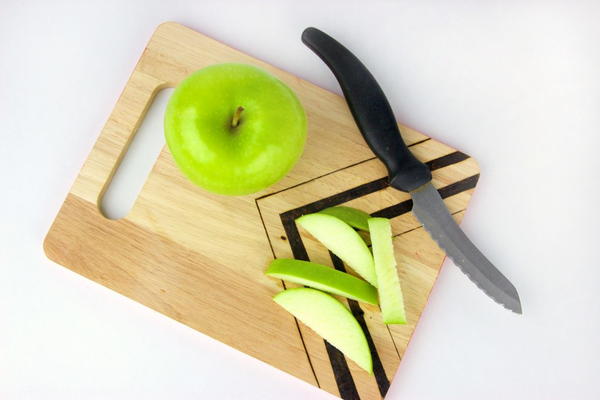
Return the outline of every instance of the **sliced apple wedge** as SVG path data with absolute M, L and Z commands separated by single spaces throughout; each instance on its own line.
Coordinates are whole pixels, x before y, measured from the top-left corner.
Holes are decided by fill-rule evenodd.
M 359 301 L 375 305 L 378 304 L 376 288 L 368 283 L 352 275 L 337 270 L 331 267 L 311 262 L 292 259 L 275 259 L 269 266 L 266 272 L 266 275 L 276 278 L 304 285 Z
M 377 281 L 375 273 L 375 269 L 372 255 L 364 241 L 352 227 L 338 218 L 330 215 L 317 213 L 304 215 L 295 221 L 306 230 L 332 252 L 336 255 L 372 285 L 377 287 Z
M 368 222 L 368 219 L 372 217 L 367 213 L 363 211 L 350 207 L 344 206 L 337 206 L 333 207 L 327 208 L 319 212 L 321 213 L 333 216 L 338 218 L 355 228 L 365 231 L 369 231 Z
M 406 318 L 402 293 L 395 260 L 392 239 L 392 233 L 389 219 L 383 218 L 370 218 L 368 221 L 370 231 L 376 274 L 378 283 L 379 299 L 383 320 L 387 324 L 402 324 L 406 323 Z
M 372 360 L 370 350 L 364 333 L 355 317 L 351 313 L 341 302 L 326 293 L 310 288 L 296 288 L 283 291 L 274 296 L 273 300 L 343 353 L 347 357 L 352 360 L 363 369 L 372 374 Z

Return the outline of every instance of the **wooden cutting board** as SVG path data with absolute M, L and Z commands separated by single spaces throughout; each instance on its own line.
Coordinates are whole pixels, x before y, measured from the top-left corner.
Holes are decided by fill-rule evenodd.
M 49 259 L 220 341 L 344 399 L 376 399 L 384 396 L 398 367 L 445 257 L 412 214 L 410 196 L 388 187 L 384 168 L 364 143 L 343 98 L 174 22 L 161 24 L 151 38 L 114 109 L 59 212 L 45 240 L 44 247 Z M 271 72 L 295 90 L 306 110 L 308 121 L 308 140 L 303 157 L 289 175 L 275 185 L 257 194 L 241 197 L 227 197 L 208 193 L 190 183 L 178 171 L 167 148 L 163 148 L 129 216 L 119 220 L 107 220 L 99 210 L 99 202 L 155 94 L 164 87 L 173 87 L 191 72 L 214 63 L 237 62 L 257 65 Z M 297 257 L 343 268 L 343 264 L 296 226 L 293 220 L 300 215 L 338 204 L 353 206 L 392 219 L 395 247 L 408 315 L 407 325 L 383 325 L 378 308 L 343 299 L 365 329 L 374 357 L 374 375 L 366 373 L 272 301 L 272 296 L 283 289 L 283 282 L 264 276 L 263 270 L 274 257 Z M 407 127 L 401 126 L 404 139 L 419 159 L 428 163 L 433 172 L 433 181 L 457 220 L 461 219 L 479 176 L 478 166 L 472 158 Z M 317 62 L 313 54 L 307 50 L 306 58 Z

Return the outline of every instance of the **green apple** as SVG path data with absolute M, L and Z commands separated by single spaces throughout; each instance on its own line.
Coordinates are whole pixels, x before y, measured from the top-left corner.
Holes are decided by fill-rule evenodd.
M 368 220 L 370 231 L 379 295 L 379 301 L 383 319 L 386 324 L 402 324 L 406 323 L 406 318 L 403 297 L 397 270 L 392 239 L 392 233 L 389 219 L 383 218 L 372 218 Z
M 269 276 L 280 279 L 304 285 L 359 301 L 375 305 L 378 304 L 376 288 L 368 283 L 352 275 L 337 270 L 331 267 L 311 262 L 292 259 L 275 259 L 269 266 L 265 273 Z
M 373 286 L 377 287 L 377 282 L 373 258 L 367 246 L 364 241 L 352 227 L 338 218 L 333 216 L 319 213 L 304 215 L 295 221 L 306 230 L 332 252 L 336 255 Z
M 351 313 L 341 302 L 326 293 L 310 288 L 297 288 L 286 290 L 278 293 L 273 300 L 343 353 L 347 357 L 352 360 L 363 369 L 372 374 L 372 362 L 371 353 L 364 333 L 355 317 Z
M 368 223 L 368 219 L 372 217 L 368 213 L 351 207 L 343 206 L 337 206 L 333 207 L 327 208 L 319 212 L 329 215 L 331 215 L 340 219 L 355 228 L 365 231 L 369 231 Z
M 253 193 L 271 185 L 283 177 L 293 166 L 302 154 L 306 137 L 306 118 L 303 107 L 293 91 L 282 82 L 262 69 L 250 65 L 229 63 L 209 66 L 195 72 L 179 84 L 170 98 L 166 111 L 164 124 L 166 141 L 177 165 L 190 180 L 199 186 L 212 192 L 229 195 L 241 195 Z

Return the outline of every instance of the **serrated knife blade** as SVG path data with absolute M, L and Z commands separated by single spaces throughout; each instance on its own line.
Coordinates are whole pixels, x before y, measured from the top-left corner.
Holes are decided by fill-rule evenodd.
M 514 286 L 485 256 L 470 240 L 454 220 L 449 212 L 437 190 L 430 182 L 410 192 L 413 202 L 413 212 L 432 237 L 453 261 L 480 289 L 497 302 L 513 312 L 521 314 L 522 310 L 519 296 Z

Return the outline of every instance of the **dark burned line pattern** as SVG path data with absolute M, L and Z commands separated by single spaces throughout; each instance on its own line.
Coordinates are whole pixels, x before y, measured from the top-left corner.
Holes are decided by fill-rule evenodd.
M 355 383 L 353 379 L 344 355 L 337 349 L 324 339 L 325 346 L 334 373 L 334 377 L 341 397 L 346 400 L 351 400 L 360 399 Z M 305 247 L 299 233 L 294 219 L 288 219 L 284 220 L 282 216 L 282 222 L 291 247 L 294 258 L 306 261 L 310 261 Z
M 355 384 L 346 361 L 342 353 L 337 350 L 326 341 L 324 341 L 330 360 L 340 395 L 344 399 L 359 399 Z M 320 209 L 328 207 L 348 201 L 357 197 L 352 197 L 338 202 L 326 205 L 316 210 L 311 209 L 307 212 L 303 207 L 281 214 L 281 218 L 294 258 L 309 261 L 309 258 L 295 223 L 295 219 L 299 216 L 308 213 L 319 211 Z M 477 182 L 479 175 L 475 175 L 455 183 L 439 189 L 440 194 L 443 199 L 470 189 L 474 188 Z M 410 212 L 412 208 L 412 200 L 408 200 L 374 213 L 373 216 L 384 216 L 389 218 L 393 218 L 401 215 Z M 380 391 L 383 397 L 390 385 L 382 365 L 381 370 L 374 369 L 375 377 Z M 373 191 L 377 191 L 379 186 L 379 180 L 371 182 Z M 370 339 L 370 334 L 365 325 L 363 328 Z
M 335 206 L 380 190 L 388 188 L 388 178 L 384 177 L 331 196 L 279 214 L 294 257 L 301 260 L 310 261 L 305 247 L 295 223 L 295 219 L 305 214 L 317 212 L 325 208 Z M 342 353 L 324 340 L 338 389 L 342 398 L 346 400 L 360 399 L 357 389 L 346 360 Z M 357 302 L 355 308 L 350 303 L 354 300 L 349 300 L 351 311 L 358 319 L 367 336 L 373 357 L 375 378 L 382 397 L 386 394 L 390 384 L 369 332 L 362 316 L 362 311 Z M 442 198 L 446 198 L 475 187 L 480 174 L 477 174 L 444 187 L 438 190 Z M 432 171 L 466 160 L 468 156 L 461 152 L 455 152 L 430 161 L 426 163 Z M 373 213 L 374 216 L 393 218 L 412 211 L 412 200 L 407 200 Z M 332 255 L 334 266 L 339 269 L 337 263 L 343 268 L 343 263 L 336 257 Z
M 305 214 L 310 213 L 317 212 L 325 208 L 340 204 L 365 195 L 384 189 L 388 186 L 388 177 L 385 177 L 369 182 L 331 196 L 285 212 L 280 215 L 281 219 L 295 219 Z M 433 171 L 463 161 L 470 157 L 461 152 L 454 152 L 425 163 Z
M 357 320 L 364 332 L 369 346 L 371 355 L 372 355 L 373 369 L 374 374 L 381 396 L 384 397 L 389 389 L 390 383 L 385 372 L 384 368 L 364 318 L 364 313 L 357 300 L 347 299 L 351 311 Z M 347 271 L 342 260 L 331 252 L 329 252 L 334 268 L 342 272 L 347 272 Z
M 445 198 L 450 197 L 457 194 L 475 187 L 479 178 L 479 174 L 477 174 L 439 189 L 440 197 Z M 400 203 L 393 205 L 372 213 L 373 217 L 393 218 L 400 215 L 410 212 L 412 209 L 413 203 L 411 198 Z
M 256 198 L 255 201 L 261 200 L 271 196 L 276 195 L 281 193 L 295 188 L 325 177 L 356 166 L 375 159 L 377 158 L 374 155 L 373 157 L 359 161 L 341 168 L 328 172 L 322 175 L 317 176 L 306 181 L 299 183 L 293 185 L 280 190 L 274 192 L 268 193 L 262 196 Z M 415 142 L 407 146 L 410 148 L 431 140 L 431 138 L 425 138 L 425 139 Z

